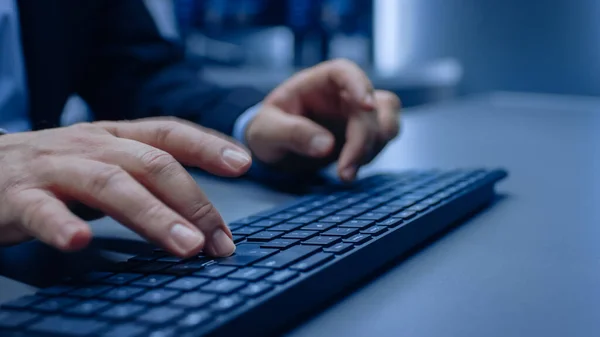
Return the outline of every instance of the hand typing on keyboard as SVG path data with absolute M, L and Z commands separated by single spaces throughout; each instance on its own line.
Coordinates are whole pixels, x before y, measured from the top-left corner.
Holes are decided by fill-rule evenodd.
M 380 90 L 374 90 L 368 78 L 361 69 L 349 61 L 337 60 L 322 63 L 297 74 L 277 88 L 264 100 L 262 108 L 247 128 L 245 137 L 250 149 L 259 160 L 271 166 L 293 172 L 312 172 L 338 160 L 338 174 L 342 180 L 349 181 L 354 179 L 360 166 L 369 162 L 382 150 L 384 146 L 398 134 L 400 101 L 393 93 Z
M 0 244 L 14 244 L 34 237 L 61 250 L 75 250 L 85 247 L 91 239 L 91 230 L 76 211 L 82 206 L 110 216 L 175 255 L 182 257 L 192 256 L 200 252 L 214 256 L 230 256 L 235 250 L 234 237 L 216 210 L 181 164 L 199 167 L 214 174 L 232 177 L 241 175 L 251 167 L 251 155 L 268 166 L 282 170 L 292 167 L 295 174 L 315 171 L 337 160 L 340 178 L 349 182 L 354 179 L 360 166 L 368 162 L 398 133 L 399 127 L 397 111 L 400 107 L 399 99 L 391 92 L 375 91 L 367 77 L 358 66 L 348 61 L 337 60 L 322 63 L 297 74 L 270 93 L 245 128 L 243 139 L 251 153 L 221 136 L 195 125 L 174 120 L 140 120 L 132 122 L 99 122 L 34 132 L 4 135 L 0 139 L 0 166 L 3 173 L 0 179 Z M 281 236 L 273 232 L 263 232 L 251 238 L 266 241 Z M 282 239 L 308 239 L 306 231 L 297 231 Z M 326 243 L 332 240 L 319 238 L 314 243 Z
M 226 176 L 236 176 L 245 172 L 251 164 L 250 156 L 240 147 L 222 138 L 206 132 L 199 128 L 175 121 L 140 120 L 136 122 L 105 122 L 32 132 L 0 136 L 0 165 L 2 172 L 0 179 L 0 244 L 16 243 L 34 237 L 62 250 L 72 250 L 84 247 L 91 238 L 90 227 L 66 207 L 76 201 L 108 214 L 148 239 L 178 256 L 192 256 L 202 249 L 208 254 L 227 257 L 235 250 L 230 231 L 218 213 L 192 178 L 178 162 L 199 167 L 213 173 Z

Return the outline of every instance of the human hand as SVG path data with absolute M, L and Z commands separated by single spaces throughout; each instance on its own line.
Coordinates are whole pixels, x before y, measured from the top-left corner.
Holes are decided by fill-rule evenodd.
M 180 164 L 199 167 L 211 173 L 224 176 L 240 176 L 251 166 L 251 159 L 244 149 L 209 131 L 174 120 L 167 121 L 150 119 L 130 122 L 101 122 L 33 132 L 4 135 L 0 139 L 0 244 L 15 244 L 31 238 L 36 238 L 61 250 L 68 251 L 80 249 L 88 244 L 92 235 L 89 226 L 69 210 L 69 205 L 80 203 L 109 215 L 150 241 L 159 245 L 174 255 L 186 257 L 196 254 L 201 250 L 212 256 L 228 256 L 235 250 L 230 231 L 219 214 L 193 179 Z
M 272 91 L 263 102 L 263 106 L 247 127 L 245 136 L 248 146 L 256 158 L 265 163 L 285 170 L 310 172 L 338 161 L 338 174 L 342 180 L 349 181 L 354 179 L 360 166 L 368 163 L 399 133 L 399 118 L 400 100 L 396 95 L 388 91 L 374 90 L 371 83 L 364 72 L 354 63 L 344 60 L 336 60 L 322 63 L 298 73 Z

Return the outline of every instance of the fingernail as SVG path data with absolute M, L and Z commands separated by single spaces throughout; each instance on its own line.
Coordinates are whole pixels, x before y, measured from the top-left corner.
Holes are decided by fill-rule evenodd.
M 57 240 L 59 245 L 64 248 L 68 247 L 68 246 L 71 242 L 72 241 L 74 236 L 78 231 L 79 230 L 77 227 L 73 226 L 65 225 L 60 231 Z
M 230 256 L 235 250 L 235 245 L 233 242 L 222 229 L 218 229 L 213 233 L 211 247 L 212 245 L 213 254 L 219 256 Z
M 230 166 L 235 169 L 239 169 L 247 165 L 252 159 L 244 152 L 233 150 L 228 148 L 223 151 L 223 157 L 226 163 Z
M 349 167 L 342 170 L 341 175 L 344 180 L 349 181 L 353 180 L 355 176 L 356 170 L 354 167 Z
M 203 239 L 200 233 L 191 229 L 185 225 L 179 224 L 175 224 L 171 229 L 171 235 L 173 239 L 177 245 L 179 249 L 185 253 L 189 252 L 195 249 L 201 245 Z
M 316 155 L 321 154 L 327 151 L 328 151 L 332 144 L 331 143 L 331 138 L 326 135 L 320 134 L 315 136 L 314 136 L 311 141 L 310 148 L 311 146 L 311 152 Z

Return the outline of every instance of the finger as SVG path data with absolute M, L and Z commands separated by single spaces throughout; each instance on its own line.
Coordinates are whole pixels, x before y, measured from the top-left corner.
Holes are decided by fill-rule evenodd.
M 238 176 L 246 172 L 251 167 L 251 158 L 245 150 L 236 144 L 183 123 L 172 121 L 142 120 L 128 123 L 120 122 L 99 122 L 95 124 L 103 127 L 117 137 L 135 140 L 170 153 L 179 161 L 186 165 L 199 167 L 213 174 L 225 176 Z
M 377 111 L 379 126 L 380 141 L 387 142 L 393 139 L 398 135 L 400 128 L 400 101 L 397 96 L 390 92 L 377 90 L 375 94 L 378 108 Z
M 371 82 L 364 72 L 354 62 L 341 59 L 332 61 L 323 65 L 328 74 L 327 78 L 337 86 L 342 96 L 347 102 L 352 103 L 355 108 L 359 110 L 364 110 L 371 111 L 375 109 L 376 105 L 373 86 Z
M 342 149 L 338 163 L 338 173 L 341 179 L 347 181 L 352 181 L 356 176 L 359 166 L 365 162 L 373 150 L 377 136 L 378 129 L 377 120 L 374 114 L 370 113 L 352 114 L 348 121 L 346 132 L 346 142 Z
M 314 67 L 309 68 L 292 77 L 273 93 L 267 99 L 282 103 L 288 101 L 290 97 L 300 97 L 305 100 L 311 108 L 319 109 L 319 107 L 328 106 L 334 101 L 331 95 L 340 95 L 346 103 L 348 103 L 353 110 L 362 110 L 371 111 L 375 109 L 376 105 L 374 94 L 373 85 L 365 73 L 354 63 L 350 61 L 342 59 L 338 59 L 321 63 Z M 323 98 L 315 97 L 314 93 L 325 93 Z
M 379 122 L 379 129 L 380 141 L 387 142 L 395 138 L 400 131 L 400 102 L 397 98 L 391 97 L 382 97 L 381 92 L 376 92 L 377 102 L 377 118 Z
M 65 204 L 50 193 L 40 190 L 33 189 L 19 192 L 10 200 L 15 213 L 20 215 L 18 221 L 25 232 L 43 242 L 61 250 L 67 251 L 78 250 L 87 246 L 92 236 L 91 230 L 87 224 L 68 210 Z
M 147 239 L 160 245 L 173 254 L 185 257 L 198 253 L 204 245 L 205 240 L 204 235 L 184 218 L 158 200 L 121 168 L 117 166 L 89 160 L 73 159 L 68 161 L 48 160 L 47 165 L 52 168 L 43 174 L 45 181 L 51 182 L 51 188 L 59 194 L 74 198 L 91 207 L 97 208 Z
M 326 128 L 303 116 L 289 114 L 282 111 L 275 107 L 269 106 L 265 106 L 262 111 L 253 122 L 260 124 L 260 127 L 251 127 L 248 136 L 249 143 L 254 144 L 253 148 L 260 153 L 264 152 L 264 156 L 268 156 L 267 160 L 279 160 L 289 151 L 312 157 L 321 158 L 327 156 L 333 151 L 335 141 L 333 136 Z
M 111 150 L 107 150 L 100 159 L 106 163 L 118 165 L 138 180 L 160 200 L 175 211 L 180 214 L 198 228 L 209 238 L 204 248 L 209 254 L 219 256 L 230 255 L 234 247 L 232 240 L 232 234 L 217 211 L 192 177 L 169 153 L 133 140 L 115 138 L 114 144 L 110 144 Z

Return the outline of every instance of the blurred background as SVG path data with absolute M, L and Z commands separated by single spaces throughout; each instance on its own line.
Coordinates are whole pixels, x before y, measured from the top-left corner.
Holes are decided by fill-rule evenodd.
M 189 56 L 206 64 L 203 75 L 225 85 L 249 84 L 268 90 L 297 70 L 331 58 L 344 57 L 359 63 L 369 74 L 377 86 L 400 93 L 406 106 L 468 94 L 495 91 L 518 91 L 580 95 L 600 95 L 600 0 L 555 0 L 533 1 L 511 0 L 201 0 L 146 0 L 165 34 L 184 38 L 189 49 Z

